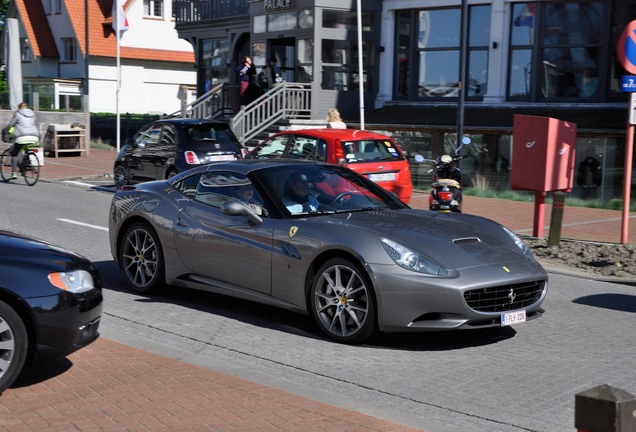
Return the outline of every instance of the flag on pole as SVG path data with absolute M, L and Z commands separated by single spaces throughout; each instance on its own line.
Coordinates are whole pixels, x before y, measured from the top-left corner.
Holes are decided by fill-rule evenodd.
M 536 11 L 536 3 L 526 3 L 524 7 L 514 21 L 514 25 L 518 27 L 526 26 L 530 27 L 534 27 L 534 23 Z
M 123 7 L 124 0 L 113 0 L 112 11 L 112 27 L 115 32 L 116 37 L 120 38 L 123 33 L 129 29 L 128 21 Z

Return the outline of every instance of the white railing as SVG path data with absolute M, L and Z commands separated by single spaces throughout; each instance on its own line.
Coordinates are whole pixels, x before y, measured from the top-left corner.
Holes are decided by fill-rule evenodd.
M 244 144 L 272 125 L 284 119 L 311 119 L 311 89 L 310 84 L 284 82 L 277 85 L 248 105 L 240 107 L 240 111 L 231 119 L 231 128 L 241 143 Z
M 183 118 L 193 118 L 212 119 L 220 117 L 224 112 L 228 105 L 226 99 L 227 97 L 224 91 L 224 84 L 219 84 L 189 104 L 184 104 L 180 110 L 164 116 L 168 118 L 176 117 Z

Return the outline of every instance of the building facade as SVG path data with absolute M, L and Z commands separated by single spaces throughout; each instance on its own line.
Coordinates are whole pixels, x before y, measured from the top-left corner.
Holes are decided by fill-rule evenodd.
M 175 0 L 177 32 L 195 47 L 199 94 L 215 82 L 235 83 L 235 68 L 242 56 L 251 54 L 259 70 L 271 56 L 276 58 L 288 81 L 312 83 L 316 118 L 323 118 L 328 107 L 337 106 L 350 126 L 364 122 L 366 128 L 390 133 L 410 155 L 420 154 L 429 159 L 456 147 L 458 124 L 473 143 L 463 150 L 462 167 L 467 184 L 501 190 L 509 187 L 514 114 L 549 116 L 577 124 L 576 162 L 573 195 L 588 199 L 610 200 L 622 196 L 628 96 L 620 90 L 620 77 L 626 74 L 617 60 L 616 45 L 622 31 L 636 16 L 636 0 L 546 0 L 536 1 L 492 0 L 405 0 L 363 1 L 360 15 L 363 44 L 363 98 L 359 97 L 358 48 L 358 15 L 355 1 L 305 0 L 221 1 Z M 428 188 L 428 167 L 413 166 L 415 187 Z M 465 67 L 464 86 L 461 82 L 460 63 Z M 464 90 L 462 106 L 459 110 L 460 88 Z
M 24 100 L 44 111 L 82 111 L 115 113 L 116 109 L 116 98 L 118 75 L 120 84 L 119 111 L 142 114 L 159 114 L 177 112 L 181 107 L 181 95 L 185 90 L 195 96 L 197 74 L 193 67 L 194 55 L 192 45 L 177 36 L 171 1 L 159 0 L 127 1 L 125 10 L 129 26 L 120 39 L 120 67 L 118 72 L 116 41 L 112 25 L 111 8 L 114 0 L 11 0 L 6 17 L 19 20 L 19 45 L 15 48 L 20 54 Z M 85 95 L 89 95 L 89 107 L 84 107 Z M 38 95 L 38 101 L 30 100 L 34 94 Z

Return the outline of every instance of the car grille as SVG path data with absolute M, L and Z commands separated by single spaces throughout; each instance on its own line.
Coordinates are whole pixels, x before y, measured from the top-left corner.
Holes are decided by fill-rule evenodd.
M 469 307 L 478 312 L 502 312 L 520 309 L 530 306 L 538 301 L 541 297 L 545 287 L 545 281 L 535 281 L 525 283 L 515 284 L 471 290 L 464 293 L 464 297 Z

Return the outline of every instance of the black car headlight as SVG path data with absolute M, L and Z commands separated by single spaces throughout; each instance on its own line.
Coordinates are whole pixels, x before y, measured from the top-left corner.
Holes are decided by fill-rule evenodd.
M 94 288 L 94 282 L 90 273 L 85 270 L 74 270 L 76 271 L 50 273 L 48 276 L 50 283 L 56 287 L 62 290 L 74 293 L 80 293 L 88 291 Z
M 429 258 L 401 244 L 386 238 L 381 238 L 380 240 L 382 245 L 389 256 L 397 265 L 405 269 L 412 271 L 429 275 L 444 276 L 448 275 L 448 271 Z
M 515 244 L 522 252 L 527 258 L 533 262 L 537 262 L 536 261 L 530 249 L 526 243 L 518 236 L 513 232 L 505 227 L 502 227 L 504 231 L 511 238 Z

